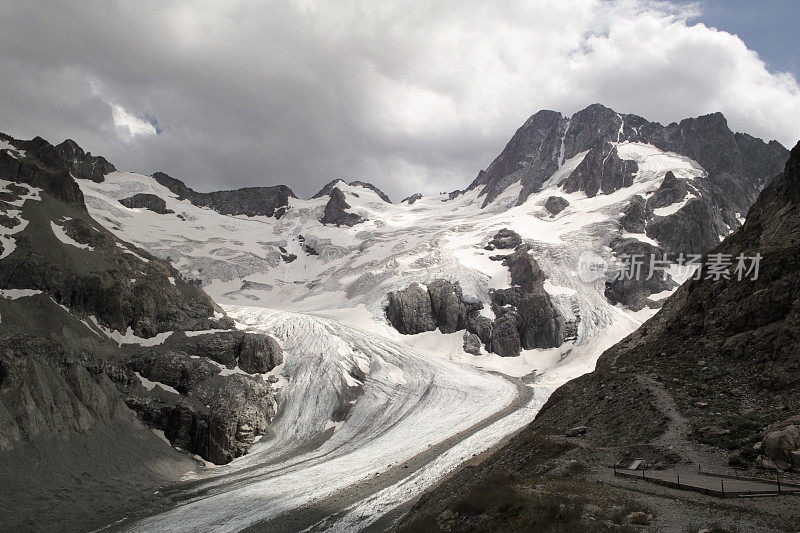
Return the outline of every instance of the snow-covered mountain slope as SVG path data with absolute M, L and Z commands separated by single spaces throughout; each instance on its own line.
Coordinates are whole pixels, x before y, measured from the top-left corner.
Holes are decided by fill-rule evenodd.
M 447 202 L 445 197 L 425 197 L 411 205 L 386 203 L 368 189 L 339 184 L 353 210 L 367 221 L 350 228 L 323 225 L 320 221 L 327 197 L 309 200 L 290 199 L 290 208 L 281 219 L 225 216 L 178 199 L 148 176 L 126 173 L 110 173 L 102 183 L 79 181 L 91 214 L 111 231 L 161 257 L 169 259 L 185 276 L 199 280 L 218 303 L 242 305 L 246 304 L 308 312 L 364 306 L 376 319 L 381 319 L 386 292 L 412 283 L 444 278 L 459 282 L 466 295 L 488 303 L 488 289 L 509 286 L 509 273 L 499 262 L 488 259 L 493 253 L 483 247 L 500 228 L 509 227 L 532 245 L 532 252 L 549 278 L 547 288 L 567 317 L 577 309 L 583 319 L 579 342 L 589 338 L 598 328 L 607 325 L 611 315 L 603 294 L 603 282 L 586 285 L 577 278 L 577 261 L 581 251 L 590 250 L 611 259 L 607 245 L 614 236 L 625 236 L 653 242 L 643 234 L 626 234 L 619 226 L 620 213 L 633 194 L 653 194 L 669 170 L 687 182 L 703 172 L 699 166 L 680 156 L 663 153 L 647 145 L 628 143 L 620 148 L 629 158 L 645 161 L 631 186 L 611 194 L 588 198 L 583 192 L 562 193 L 556 181 L 521 205 L 514 206 L 518 189 L 513 187 L 483 210 L 474 193 L 467 193 Z M 174 214 L 160 215 L 146 209 L 127 209 L 118 200 L 143 192 L 161 196 Z M 542 207 L 551 194 L 565 198 L 571 205 L 554 217 Z M 576 164 L 567 160 L 565 169 Z

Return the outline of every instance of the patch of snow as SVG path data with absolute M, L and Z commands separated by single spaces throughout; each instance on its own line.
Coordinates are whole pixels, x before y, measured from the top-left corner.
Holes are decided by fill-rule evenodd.
M 664 207 L 654 209 L 654 215 L 663 217 L 671 215 L 678 212 L 682 208 L 692 199 L 697 197 L 692 193 L 688 191 L 684 199 L 680 201 Z
M 137 372 L 135 372 L 136 377 L 138 378 L 145 389 L 149 391 L 153 390 L 157 386 L 164 390 L 164 391 L 176 394 L 180 394 L 177 390 L 170 386 L 156 381 L 152 381 L 146 378 Z
M 135 344 L 148 347 L 163 344 L 173 333 L 173 331 L 163 332 L 149 338 L 144 338 L 136 336 L 129 325 L 125 334 L 119 332 L 106 327 L 99 323 L 95 316 L 91 315 L 87 318 L 89 318 L 93 324 L 109 338 L 117 342 L 120 347 L 124 344 Z
M 621 238 L 630 238 L 635 239 L 641 242 L 647 243 L 657 247 L 659 246 L 659 243 L 655 240 L 649 237 L 644 233 L 633 233 L 625 231 L 621 231 Z
M 42 290 L 30 289 L 0 289 L 0 297 L 7 299 L 14 300 L 25 297 L 29 297 L 37 295 L 42 294 Z
M 51 221 L 50 224 L 53 232 L 57 239 L 63 243 L 78 248 L 92 251 L 95 249 L 89 245 L 77 242 L 68 235 L 67 235 L 62 226 L 56 224 L 55 222 Z

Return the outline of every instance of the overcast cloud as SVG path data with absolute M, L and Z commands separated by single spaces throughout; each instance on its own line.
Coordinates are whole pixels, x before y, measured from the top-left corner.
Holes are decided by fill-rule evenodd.
M 762 61 L 738 37 L 695 23 L 699 7 L 641 0 L 483 1 L 462 0 L 412 3 L 408 1 L 267 2 L 250 0 L 134 1 L 87 0 L 71 2 L 0 0 L 0 130 L 23 139 L 38 135 L 56 143 L 70 136 L 87 150 L 105 155 L 121 169 L 149 173 L 160 169 L 201 190 L 284 183 L 306 197 L 334 178 L 371 180 L 396 200 L 417 191 L 431 193 L 465 187 L 499 152 L 516 129 L 536 110 L 547 108 L 570 114 L 594 102 L 664 123 L 721 110 L 732 128 L 791 146 L 800 138 L 800 88 L 791 74 L 769 72 Z

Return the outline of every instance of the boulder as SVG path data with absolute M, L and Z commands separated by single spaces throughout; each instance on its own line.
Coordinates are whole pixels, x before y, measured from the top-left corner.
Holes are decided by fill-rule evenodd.
M 588 431 L 588 426 L 577 426 L 568 429 L 564 431 L 564 436 L 569 437 L 575 437 L 583 435 Z
M 570 205 L 569 201 L 562 197 L 558 196 L 550 196 L 545 204 L 545 209 L 553 216 L 557 215 Z
M 477 356 L 481 354 L 481 340 L 476 334 L 468 332 L 464 332 L 463 341 L 463 347 L 464 351 L 473 355 Z
M 797 458 L 797 454 L 800 450 L 800 424 L 791 424 L 777 429 L 773 429 L 764 436 L 761 449 L 766 460 L 776 467 L 785 470 L 792 468 L 795 464 Z

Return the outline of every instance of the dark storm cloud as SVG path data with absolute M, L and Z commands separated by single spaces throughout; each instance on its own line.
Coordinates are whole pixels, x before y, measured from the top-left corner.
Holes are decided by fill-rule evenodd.
M 86 149 L 106 155 L 121 169 L 150 173 L 162 169 L 201 190 L 284 183 L 306 197 L 332 178 L 364 179 L 375 183 L 397 200 L 417 190 L 429 193 L 463 187 L 493 158 L 529 114 L 546 107 L 569 113 L 595 101 L 663 122 L 721 109 L 735 128 L 791 144 L 800 134 L 800 91 L 792 76 L 768 73 L 761 61 L 735 36 L 684 22 L 694 13 L 659 2 L 583 0 L 559 3 L 503 2 L 497 3 L 437 2 L 434 7 L 404 2 L 122 2 L 93 1 L 75 2 L 0 2 L 0 95 L 0 130 L 22 137 L 40 135 L 56 143 L 70 136 Z

